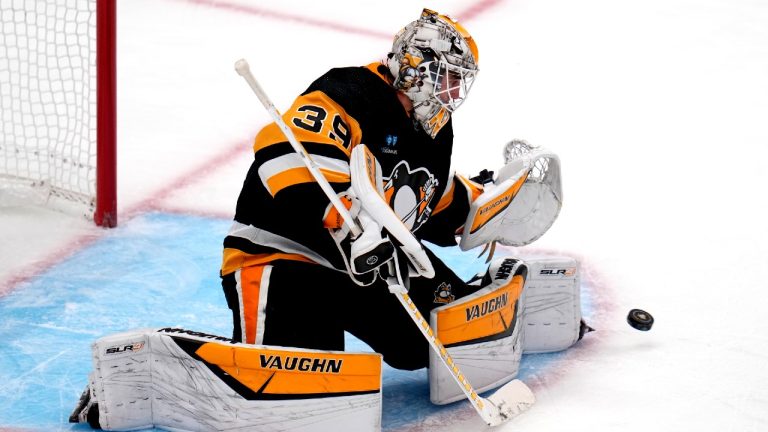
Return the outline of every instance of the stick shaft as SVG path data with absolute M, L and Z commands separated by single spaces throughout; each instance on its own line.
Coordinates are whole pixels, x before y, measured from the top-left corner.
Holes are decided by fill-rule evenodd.
M 329 199 L 331 203 L 341 216 L 344 222 L 349 228 L 353 238 L 361 235 L 361 230 L 355 223 L 351 215 L 320 170 L 318 165 L 314 162 L 303 146 L 297 139 L 290 128 L 284 121 L 281 115 L 251 72 L 248 63 L 242 59 L 236 62 L 235 67 L 236 71 L 244 78 L 258 98 L 299 156 L 315 180 L 320 186 Z
M 391 278 L 387 281 L 390 286 L 390 291 L 394 293 L 403 307 L 417 326 L 433 350 L 437 353 L 441 360 L 479 415 L 489 424 L 497 424 L 498 409 L 494 409 L 493 404 L 478 395 L 474 388 L 468 381 L 436 335 L 407 293 L 405 288 Z

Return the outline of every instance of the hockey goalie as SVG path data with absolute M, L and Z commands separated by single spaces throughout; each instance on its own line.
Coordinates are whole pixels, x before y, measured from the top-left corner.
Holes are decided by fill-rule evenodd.
M 557 219 L 562 202 L 559 159 L 553 152 L 516 140 L 507 145 L 502 168 L 470 179 L 451 171 L 453 112 L 464 102 L 478 72 L 478 48 L 469 33 L 452 18 L 424 8 L 420 17 L 398 32 L 386 60 L 365 66 L 332 69 L 312 83 L 276 121 L 261 129 L 254 142 L 254 157 L 238 199 L 234 222 L 224 241 L 221 281 L 234 326 L 231 337 L 214 336 L 183 329 L 141 329 L 102 338 L 93 345 L 94 368 L 88 386 L 70 420 L 113 431 L 155 427 L 184 431 L 243 430 L 275 431 L 380 430 L 382 361 L 394 368 L 408 370 L 428 368 L 431 401 L 439 405 L 468 398 L 482 415 L 490 403 L 476 394 L 499 387 L 509 389 L 490 401 L 504 420 L 520 413 L 533 399 L 518 387 L 506 387 L 517 375 L 522 353 L 566 350 L 582 336 L 577 261 L 567 258 L 526 261 L 507 256 L 492 258 L 486 271 L 465 282 L 425 246 L 425 242 L 468 250 L 497 244 L 523 246 L 541 237 Z M 344 352 L 345 331 L 369 345 L 375 353 Z M 503 398 L 519 397 L 514 408 Z

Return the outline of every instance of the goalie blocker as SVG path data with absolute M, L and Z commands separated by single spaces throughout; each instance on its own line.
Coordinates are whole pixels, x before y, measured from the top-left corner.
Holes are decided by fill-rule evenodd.
M 70 422 L 88 422 L 93 427 L 109 430 L 130 430 L 157 427 L 178 431 L 251 430 L 268 431 L 379 431 L 381 415 L 381 356 L 377 354 L 325 351 L 238 344 L 226 338 L 180 329 L 166 328 L 157 330 L 137 330 L 104 337 L 93 343 L 94 369 L 89 378 L 89 384 L 71 418 Z

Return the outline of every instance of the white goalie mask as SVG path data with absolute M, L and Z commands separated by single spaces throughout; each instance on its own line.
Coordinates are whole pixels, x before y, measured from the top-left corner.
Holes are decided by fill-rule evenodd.
M 465 100 L 478 71 L 478 52 L 475 42 L 465 29 L 455 20 L 428 9 L 424 9 L 420 18 L 408 25 L 395 36 L 393 47 L 388 59 L 388 67 L 394 78 L 393 86 L 406 94 L 413 103 L 415 118 L 429 135 L 434 138 L 442 127 L 447 123 L 451 115 Z

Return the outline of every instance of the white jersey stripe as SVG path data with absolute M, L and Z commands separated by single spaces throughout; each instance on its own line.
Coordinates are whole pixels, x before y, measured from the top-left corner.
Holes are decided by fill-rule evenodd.
M 287 253 L 293 253 L 302 255 L 312 260 L 317 263 L 330 268 L 335 268 L 328 260 L 312 250 L 292 240 L 253 226 L 240 223 L 235 221 L 231 227 L 227 235 L 245 239 L 255 244 L 261 245 L 277 249 Z
M 290 153 L 273 159 L 266 162 L 261 165 L 258 170 L 259 177 L 267 190 L 270 190 L 267 183 L 269 179 L 285 171 L 296 168 L 302 168 L 306 167 L 298 154 L 294 153 Z M 312 160 L 317 164 L 320 169 L 343 175 L 349 176 L 349 165 L 348 161 L 333 158 L 324 156 L 311 155 Z

